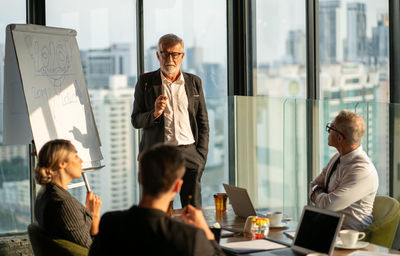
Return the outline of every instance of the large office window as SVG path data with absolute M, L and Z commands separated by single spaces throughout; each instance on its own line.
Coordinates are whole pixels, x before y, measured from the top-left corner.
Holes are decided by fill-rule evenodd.
M 276 210 L 283 210 L 293 216 L 298 215 L 307 199 L 306 134 L 305 114 L 306 108 L 306 50 L 305 1 L 292 0 L 276 1 L 256 0 L 252 10 L 252 45 L 253 81 L 253 92 L 260 97 L 237 98 L 237 108 L 239 112 L 237 123 L 239 165 L 238 184 L 247 187 L 253 199 L 259 208 L 268 208 Z M 249 157 L 240 159 L 246 152 L 250 152 Z M 239 137 L 248 138 L 241 141 Z
M 144 5 L 144 44 L 145 66 L 146 72 L 158 69 L 159 65 L 156 55 L 158 39 L 164 34 L 173 33 L 181 37 L 185 44 L 185 55 L 182 65 L 183 71 L 195 74 L 201 78 L 206 98 L 210 129 L 210 138 L 208 158 L 202 179 L 202 193 L 203 205 L 213 205 L 212 193 L 223 191 L 222 182 L 228 182 L 228 158 L 227 97 L 227 67 L 226 12 L 226 1 L 220 0 L 207 0 L 203 1 L 189 0 L 145 0 Z M 175 206 L 180 207 L 180 203 Z
M 0 233 L 13 232 L 22 232 L 26 230 L 26 226 L 30 223 L 31 219 L 30 206 L 30 184 L 28 150 L 26 145 L 6 145 L 0 144 Z M 3 142 L 3 93 L 5 45 L 5 34 L 6 26 L 11 23 L 17 23 L 22 24 L 26 23 L 26 1 L 20 0 L 10 2 L 4 1 L 0 2 L 0 93 L 0 141 Z
M 71 28 L 77 30 L 77 39 L 80 51 L 84 73 L 86 80 L 94 115 L 101 141 L 105 167 L 88 173 L 89 184 L 94 191 L 102 197 L 102 212 L 129 208 L 133 204 L 138 202 L 139 194 L 137 179 L 137 132 L 130 123 L 130 116 L 132 111 L 133 91 L 137 79 L 136 38 L 136 2 L 129 0 L 103 1 L 85 1 L 70 0 L 66 1 L 46 1 L 46 25 L 51 26 Z M 86 194 L 84 187 L 69 190 L 72 194 L 83 202 Z
M 275 97 L 290 98 L 306 98 L 306 87 L 305 83 L 306 75 L 306 39 L 305 16 L 305 1 L 292 0 L 276 1 L 257 0 L 254 12 L 256 16 L 253 20 L 253 25 L 256 29 L 254 37 L 256 49 L 253 49 L 255 61 L 255 71 L 256 76 L 255 81 L 255 90 L 257 95 L 263 95 Z
M 342 109 L 348 109 L 356 112 L 363 116 L 367 127 L 362 143 L 363 148 L 368 154 L 374 163 L 378 171 L 380 182 L 378 194 L 389 194 L 389 75 L 389 28 L 388 1 L 374 0 L 357 1 L 353 0 L 319 0 L 319 42 L 320 82 L 320 120 L 321 126 L 320 132 L 321 166 L 325 166 L 336 150 L 327 145 L 327 135 L 323 129 L 325 124 L 331 121 Z

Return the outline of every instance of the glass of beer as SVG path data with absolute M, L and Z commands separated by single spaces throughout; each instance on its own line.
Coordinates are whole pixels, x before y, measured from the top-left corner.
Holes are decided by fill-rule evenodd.
M 214 197 L 215 205 L 216 212 L 225 212 L 227 207 L 227 199 L 228 197 L 226 193 L 217 193 L 213 195 L 215 196 Z

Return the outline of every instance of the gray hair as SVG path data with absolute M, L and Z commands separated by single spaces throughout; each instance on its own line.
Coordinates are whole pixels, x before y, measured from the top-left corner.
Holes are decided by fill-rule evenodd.
M 167 35 L 163 35 L 159 40 L 158 45 L 158 50 L 161 50 L 161 45 L 163 45 L 167 47 L 171 47 L 181 43 L 182 49 L 184 49 L 184 43 L 182 39 L 174 34 L 165 34 Z
M 365 128 L 365 123 L 362 117 L 359 115 L 353 112 L 346 110 L 342 110 L 335 119 L 335 125 L 338 130 L 344 134 L 346 139 L 350 145 L 356 145 L 361 143 L 361 140 L 365 132 L 366 126 Z

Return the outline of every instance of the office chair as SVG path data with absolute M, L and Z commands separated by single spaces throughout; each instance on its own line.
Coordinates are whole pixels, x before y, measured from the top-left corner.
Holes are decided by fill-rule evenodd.
M 392 249 L 399 250 L 400 250 L 400 221 L 399 224 L 397 228 L 396 234 L 393 241 L 392 245 Z
M 391 248 L 393 243 L 399 222 L 400 218 L 400 203 L 395 199 L 391 197 L 387 196 L 376 196 L 373 207 L 373 223 L 363 231 L 366 233 L 366 237 L 364 240 L 372 243 Z
M 48 235 L 38 224 L 33 223 L 28 226 L 28 233 L 32 248 L 35 256 L 55 256 L 53 255 L 62 256 L 88 256 L 88 249 L 81 246 L 72 242 L 62 239 L 53 238 Z

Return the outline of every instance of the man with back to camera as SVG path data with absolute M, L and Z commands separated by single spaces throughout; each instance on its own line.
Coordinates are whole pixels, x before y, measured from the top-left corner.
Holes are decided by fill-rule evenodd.
M 184 159 L 181 152 L 176 146 L 159 144 L 145 151 L 139 157 L 139 172 L 138 177 L 142 190 L 142 197 L 138 206 L 132 206 L 129 210 L 104 213 L 99 226 L 99 232 L 94 239 L 89 255 L 124 255 L 128 254 L 147 255 L 224 255 L 216 241 L 212 232 L 209 228 L 201 210 L 188 205 L 184 208 L 181 216 L 182 222 L 170 217 L 166 213 L 170 202 L 179 191 L 183 182 L 182 178 L 185 171 Z
M 343 110 L 336 117 L 333 122 L 327 124 L 326 128 L 329 134 L 328 139 L 328 145 L 336 148 L 339 152 L 333 156 L 326 167 L 322 170 L 321 174 L 310 183 L 310 199 L 318 208 L 322 208 L 343 213 L 345 216 L 342 229 L 352 229 L 361 231 L 367 227 L 372 223 L 372 212 L 374 200 L 377 192 L 379 182 L 377 172 L 374 165 L 366 153 L 362 148 L 361 141 L 365 131 L 365 122 L 361 116 L 350 111 Z
M 158 44 L 158 50 L 156 54 L 160 64 L 160 69 L 140 76 L 135 88 L 135 97 L 131 119 L 132 124 L 136 129 L 143 128 L 143 136 L 140 143 L 140 152 L 159 142 L 177 145 L 184 155 L 186 162 L 186 171 L 183 178 L 184 182 L 180 194 L 182 208 L 189 203 L 197 207 L 201 207 L 201 186 L 200 182 L 207 158 L 209 137 L 209 127 L 207 110 L 200 78 L 192 74 L 182 72 L 180 68 L 184 55 L 184 44 L 182 39 L 173 34 L 167 34 L 160 38 Z

